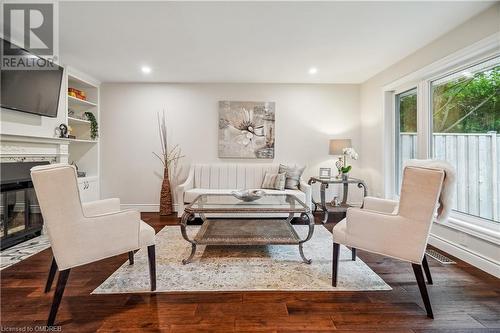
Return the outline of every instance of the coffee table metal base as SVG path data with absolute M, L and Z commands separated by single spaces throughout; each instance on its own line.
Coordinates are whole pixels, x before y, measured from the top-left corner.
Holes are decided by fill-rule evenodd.
M 204 222 L 199 231 L 193 239 L 188 238 L 186 230 L 187 222 L 195 217 L 191 214 L 187 212 L 182 217 L 180 226 L 183 238 L 191 244 L 191 252 L 188 258 L 184 259 L 181 263 L 185 264 L 190 263 L 195 254 L 197 245 L 298 245 L 301 258 L 305 263 L 310 264 L 312 260 L 306 258 L 303 252 L 303 243 L 309 240 L 312 236 L 314 229 L 314 219 L 311 213 L 305 213 L 301 214 L 301 218 L 308 221 L 309 228 L 308 235 L 302 240 L 290 223 L 294 214 L 290 214 L 286 220 L 282 219 L 207 219 L 204 215 L 201 216 Z

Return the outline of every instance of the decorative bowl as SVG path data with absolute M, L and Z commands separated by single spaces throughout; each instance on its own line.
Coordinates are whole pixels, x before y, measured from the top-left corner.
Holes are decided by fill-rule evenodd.
M 265 191 L 261 190 L 237 190 L 239 191 L 235 191 L 231 192 L 232 195 L 238 199 L 247 202 L 251 202 L 257 200 L 261 198 L 265 195 Z

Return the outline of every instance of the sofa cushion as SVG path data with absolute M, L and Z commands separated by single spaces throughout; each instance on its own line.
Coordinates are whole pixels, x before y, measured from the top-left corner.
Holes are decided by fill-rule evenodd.
M 191 189 L 184 192 L 184 202 L 189 203 L 193 202 L 199 195 L 204 194 L 230 194 L 235 189 L 212 189 L 194 188 L 196 189 Z M 285 189 L 284 191 L 268 189 L 263 189 L 266 193 L 271 194 L 289 194 L 293 195 L 298 199 L 305 203 L 306 199 L 305 193 L 299 190 L 295 190 Z
M 284 173 L 272 173 L 266 172 L 261 186 L 262 189 L 269 189 L 284 190 L 285 188 L 285 184 L 286 174 Z
M 305 167 L 291 166 L 280 164 L 279 167 L 279 173 L 286 173 L 285 189 L 289 189 L 298 190 L 299 188 L 300 180 L 301 176 L 305 169 Z
M 260 163 L 215 163 L 213 164 L 192 164 L 193 176 L 193 188 L 228 189 L 253 189 L 261 187 L 262 181 L 266 172 L 273 173 L 278 173 L 278 164 Z

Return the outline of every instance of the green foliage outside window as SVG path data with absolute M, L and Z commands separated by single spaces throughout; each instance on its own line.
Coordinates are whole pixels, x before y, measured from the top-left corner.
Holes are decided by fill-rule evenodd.
M 417 96 L 416 91 L 411 93 L 400 97 L 399 102 L 400 129 L 398 130 L 401 132 L 417 132 Z
M 500 133 L 500 65 L 491 69 L 466 76 L 461 76 L 455 79 L 445 83 L 433 86 L 432 96 L 433 108 L 433 129 L 434 133 L 484 133 L 490 131 L 495 131 Z

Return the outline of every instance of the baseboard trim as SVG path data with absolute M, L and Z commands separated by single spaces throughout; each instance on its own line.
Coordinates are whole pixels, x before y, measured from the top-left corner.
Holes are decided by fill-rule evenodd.
M 129 209 L 136 210 L 140 212 L 159 212 L 159 204 L 121 204 L 121 209 Z M 174 204 L 173 208 L 176 213 L 178 209 L 178 204 Z
M 455 243 L 433 234 L 431 234 L 429 238 L 429 244 L 441 250 L 474 266 L 500 279 L 500 263 L 496 262 L 489 258 L 483 256 L 460 245 Z

